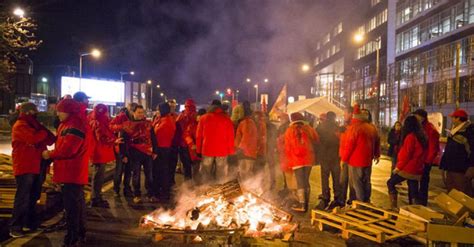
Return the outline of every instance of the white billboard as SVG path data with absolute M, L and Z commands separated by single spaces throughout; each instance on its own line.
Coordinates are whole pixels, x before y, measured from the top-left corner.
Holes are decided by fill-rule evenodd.
M 78 91 L 82 91 L 90 97 L 90 101 L 100 102 L 113 104 L 120 103 L 124 103 L 124 95 L 125 91 L 124 87 L 124 83 L 119 81 L 110 81 L 94 79 L 88 79 L 82 78 L 81 80 L 76 77 L 67 77 L 63 76 L 61 79 L 61 97 L 67 94 L 72 95 Z

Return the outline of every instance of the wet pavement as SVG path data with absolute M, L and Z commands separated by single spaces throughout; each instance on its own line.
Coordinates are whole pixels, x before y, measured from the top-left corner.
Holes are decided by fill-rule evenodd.
M 87 208 L 87 237 L 86 246 L 182 246 L 180 241 L 164 241 L 153 244 L 150 235 L 138 228 L 140 217 L 152 211 L 157 207 L 170 206 L 157 203 L 153 204 L 149 203 L 135 204 L 128 198 L 122 197 L 114 197 L 111 181 L 103 187 L 104 195 L 110 205 L 110 209 L 98 208 Z M 295 241 L 290 246 L 380 246 L 370 241 L 355 237 L 346 241 L 342 239 L 336 231 L 329 231 L 321 232 L 310 225 L 310 212 L 299 215 L 295 215 L 294 220 L 300 223 L 300 228 L 295 234 Z M 3 220 L 0 230 L 0 246 L 61 246 L 65 231 L 47 233 L 43 232 L 36 233 L 20 239 L 8 239 L 7 223 Z M 390 173 L 390 162 L 384 158 L 379 165 L 374 165 L 372 176 L 372 203 L 383 208 L 389 208 L 389 203 L 386 186 L 386 182 Z M 320 173 L 319 166 L 314 166 L 311 176 L 311 186 L 310 209 L 318 203 L 317 198 L 321 191 L 319 179 Z M 441 174 L 438 169 L 433 168 L 430 193 L 430 206 L 433 206 L 433 199 L 439 192 L 444 191 L 442 184 Z M 409 239 L 404 239 L 387 243 L 381 246 L 412 246 L 419 244 Z M 400 189 L 400 197 L 402 205 L 407 203 L 407 188 L 404 184 Z M 44 224 L 55 224 L 62 216 L 57 215 Z M 10 144 L 4 142 L 0 144 L 0 152 L 4 151 Z M 182 174 L 177 174 L 177 185 L 181 184 L 183 180 Z M 277 189 L 282 187 L 282 181 L 278 181 Z M 277 190 L 271 192 L 276 196 Z M 278 243 L 284 245 L 288 243 Z

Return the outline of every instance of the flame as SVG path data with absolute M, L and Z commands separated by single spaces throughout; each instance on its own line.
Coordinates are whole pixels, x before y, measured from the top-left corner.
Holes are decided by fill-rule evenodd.
M 144 217 L 143 224 L 147 224 L 152 223 L 159 227 L 169 226 L 180 229 L 189 229 L 196 230 L 200 224 L 204 227 L 217 227 L 230 229 L 239 228 L 244 226 L 248 226 L 247 233 L 253 234 L 270 233 L 279 233 L 283 231 L 284 224 L 289 221 L 285 218 L 275 221 L 274 212 L 274 208 L 271 204 L 259 202 L 256 197 L 249 193 L 244 194 L 230 201 L 221 196 L 216 198 L 212 197 L 204 197 L 199 199 L 195 205 L 200 210 L 198 219 L 194 221 L 185 213 L 158 210 Z

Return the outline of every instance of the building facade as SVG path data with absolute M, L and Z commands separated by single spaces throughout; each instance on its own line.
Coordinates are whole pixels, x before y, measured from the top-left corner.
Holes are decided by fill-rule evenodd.
M 386 119 L 390 125 L 397 120 L 402 110 L 407 107 L 411 110 L 418 108 L 425 108 L 429 112 L 440 112 L 444 115 L 443 126 L 449 123 L 447 116 L 457 107 L 465 109 L 469 112 L 474 113 L 474 79 L 473 75 L 474 63 L 474 0 L 399 0 L 388 10 L 392 12 L 388 32 L 395 38 L 388 46 L 388 69 L 386 94 L 393 100 L 389 103 L 391 110 L 390 116 Z

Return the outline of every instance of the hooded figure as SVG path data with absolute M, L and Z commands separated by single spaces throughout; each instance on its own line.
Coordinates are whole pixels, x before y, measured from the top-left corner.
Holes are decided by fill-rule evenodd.
M 185 111 L 181 112 L 176 121 L 176 128 L 175 139 L 177 139 L 178 147 L 178 151 L 179 157 L 183 165 L 184 175 L 186 180 L 192 179 L 192 159 L 190 155 L 189 149 L 184 132 L 188 129 L 190 125 L 197 125 L 196 115 L 197 115 L 195 102 L 191 99 L 187 99 L 185 102 Z
M 91 159 L 94 169 L 92 183 L 92 197 L 91 206 L 96 207 L 103 207 L 108 208 L 109 206 L 108 202 L 102 198 L 102 194 L 101 192 L 104 181 L 105 169 L 105 164 L 109 163 L 115 159 L 114 148 L 115 136 L 109 126 L 110 124 L 110 120 L 107 106 L 103 104 L 99 104 L 94 107 L 94 110 L 88 116 L 88 122 L 92 133 L 91 144 L 92 144 Z

